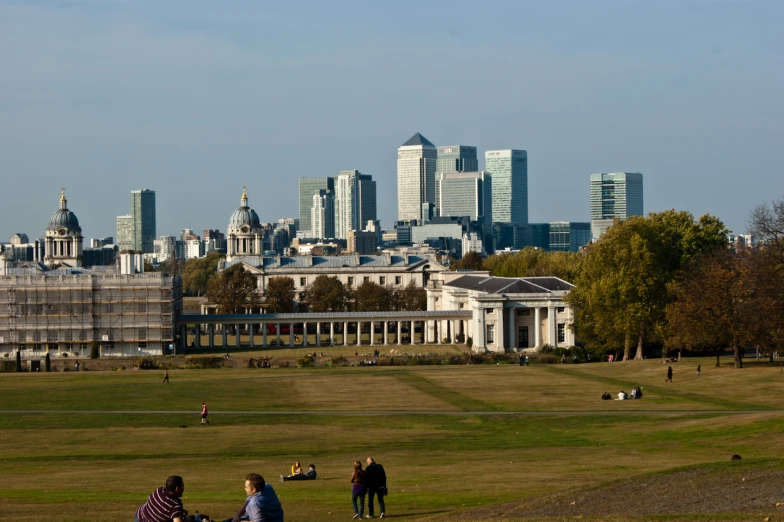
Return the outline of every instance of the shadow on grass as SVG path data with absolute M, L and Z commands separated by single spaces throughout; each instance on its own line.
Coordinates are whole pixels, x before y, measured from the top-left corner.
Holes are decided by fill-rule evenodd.
M 440 385 L 429 379 L 417 374 L 406 372 L 394 375 L 395 378 L 419 391 L 452 405 L 463 411 L 493 411 L 500 408 L 492 406 L 459 393 L 452 389 Z

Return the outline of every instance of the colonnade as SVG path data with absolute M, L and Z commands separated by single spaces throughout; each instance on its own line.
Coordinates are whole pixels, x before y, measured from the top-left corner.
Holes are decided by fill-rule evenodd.
M 566 327 L 566 323 L 572 320 L 570 310 L 569 316 L 562 321 L 564 325 L 564 340 L 558 341 L 558 319 L 557 315 L 559 306 L 554 305 L 545 307 L 537 306 L 515 307 L 496 307 L 485 310 L 491 311 L 495 320 L 494 338 L 492 343 L 485 343 L 485 332 L 477 333 L 477 340 L 485 344 L 493 344 L 497 352 L 512 349 L 538 348 L 545 344 L 549 344 L 553 346 L 563 345 L 570 346 L 574 344 L 573 333 L 570 329 Z M 517 311 L 522 309 L 530 311 L 528 313 L 533 315 L 533 345 L 529 339 L 528 346 L 520 346 L 517 328 L 519 326 L 529 326 L 517 324 Z M 547 310 L 546 324 L 542 325 L 542 310 Z M 476 331 L 479 325 L 474 325 Z
M 420 319 L 412 317 L 392 320 L 333 320 L 321 321 L 317 320 L 295 321 L 288 320 L 244 321 L 213 321 L 206 323 L 196 323 L 180 324 L 180 338 L 187 343 L 187 347 L 202 348 L 278 347 L 339 346 L 388 346 L 408 344 L 454 344 L 466 342 L 469 318 L 449 319 Z M 228 340 L 232 326 L 234 331 L 231 346 Z M 305 334 L 315 323 L 315 333 Z M 349 345 L 349 337 L 354 334 L 354 341 Z M 309 339 L 309 335 L 314 338 L 312 343 Z

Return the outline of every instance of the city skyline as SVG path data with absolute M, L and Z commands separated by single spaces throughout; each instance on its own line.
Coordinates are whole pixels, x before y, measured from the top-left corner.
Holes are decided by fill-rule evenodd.
M 529 222 L 586 221 L 589 210 L 587 175 L 593 172 L 637 171 L 646 173 L 645 212 L 674 209 L 717 215 L 735 234 L 744 232 L 749 210 L 784 193 L 777 152 L 784 125 L 782 102 L 784 45 L 778 26 L 784 6 L 770 2 L 686 2 L 674 4 L 563 1 L 556 5 L 490 1 L 481 12 L 503 12 L 492 32 L 476 30 L 476 5 L 457 0 L 448 12 L 435 5 L 418 5 L 415 26 L 405 23 L 407 9 L 388 5 L 326 6 L 312 1 L 297 6 L 241 2 L 228 9 L 204 3 L 166 2 L 25 2 L 0 0 L 0 54 L 6 73 L 0 91 L 4 114 L 0 138 L 4 192 L 17 195 L 0 208 L 0 238 L 20 232 L 39 237 L 48 215 L 29 203 L 33 187 L 67 188 L 88 237 L 116 236 L 116 216 L 125 211 L 125 194 L 142 185 L 156 190 L 158 235 L 172 234 L 182 228 L 222 228 L 226 211 L 236 207 L 236 190 L 247 184 L 263 222 L 296 216 L 297 177 L 332 174 L 349 166 L 373 173 L 379 195 L 377 216 L 388 229 L 397 215 L 395 147 L 417 130 L 437 144 L 467 143 L 480 149 L 519 148 L 529 151 Z M 484 74 L 482 81 L 465 82 L 466 62 Z M 516 21 L 531 20 L 523 32 Z

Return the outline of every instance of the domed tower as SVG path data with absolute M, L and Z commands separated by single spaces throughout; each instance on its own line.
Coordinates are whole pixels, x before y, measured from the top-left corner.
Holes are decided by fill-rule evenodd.
M 245 187 L 243 187 L 240 207 L 231 215 L 229 224 L 227 228 L 227 261 L 235 257 L 248 256 L 258 256 L 262 255 L 262 231 L 259 218 L 255 211 L 248 207 L 248 200 Z
M 51 268 L 60 265 L 75 267 L 82 266 L 83 251 L 81 229 L 76 215 L 67 209 L 67 202 L 63 188 L 58 210 L 53 213 L 49 220 L 45 235 L 45 248 L 44 263 Z

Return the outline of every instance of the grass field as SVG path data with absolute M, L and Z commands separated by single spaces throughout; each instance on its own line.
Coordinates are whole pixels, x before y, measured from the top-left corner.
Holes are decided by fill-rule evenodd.
M 272 482 L 283 503 L 287 520 L 349 520 L 352 515 L 349 478 L 352 462 L 371 455 L 384 465 L 389 478 L 388 517 L 406 520 L 441 519 L 547 519 L 547 509 L 529 518 L 519 504 L 567 492 L 610 487 L 615 481 L 692 466 L 710 466 L 722 474 L 732 454 L 742 454 L 744 466 L 784 467 L 779 459 L 784 449 L 784 415 L 780 409 L 784 378 L 780 368 L 752 365 L 742 370 L 712 367 L 712 358 L 676 363 L 674 383 L 664 383 L 666 367 L 657 360 L 625 363 L 526 367 L 507 365 L 376 367 L 300 369 L 171 370 L 171 384 L 161 384 L 159 371 L 16 374 L 0 374 L 0 511 L 3 519 L 27 521 L 49 518 L 66 521 L 131 520 L 133 511 L 170 474 L 181 474 L 186 480 L 185 507 L 222 519 L 230 516 L 243 501 L 243 475 L 255 470 Z M 312 482 L 278 482 L 295 459 L 318 466 L 319 479 Z M 600 401 L 602 391 L 629 390 L 642 385 L 645 397 L 638 401 Z M 672 520 L 675 515 L 585 516 L 597 520 Z M 209 404 L 211 425 L 199 426 L 201 401 Z M 746 517 L 730 505 L 722 519 L 732 520 Z M 775 502 L 767 509 L 753 509 L 755 514 L 776 514 Z M 699 379 L 693 372 L 699 362 L 704 368 Z M 681 512 L 681 519 L 692 520 L 695 515 Z

